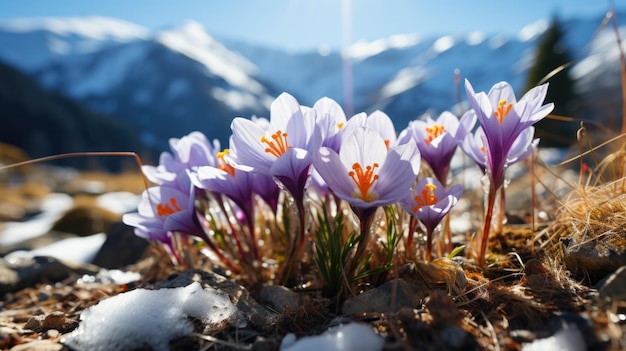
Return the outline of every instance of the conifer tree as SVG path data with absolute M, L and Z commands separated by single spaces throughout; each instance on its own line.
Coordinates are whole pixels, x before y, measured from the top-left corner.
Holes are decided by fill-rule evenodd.
M 524 92 L 535 86 L 554 70 L 564 66 L 563 69 L 548 79 L 549 86 L 545 102 L 554 102 L 555 108 L 552 114 L 558 116 L 575 117 L 576 112 L 577 99 L 574 89 L 574 82 L 570 76 L 570 71 L 572 59 L 563 40 L 563 31 L 558 19 L 554 17 L 549 27 L 540 40 L 536 49 L 536 57 L 535 62 L 528 72 L 527 81 Z M 568 146 L 574 143 L 576 139 L 575 135 L 578 125 L 574 122 L 569 122 L 546 118 L 535 125 L 537 137 L 541 138 L 541 146 Z

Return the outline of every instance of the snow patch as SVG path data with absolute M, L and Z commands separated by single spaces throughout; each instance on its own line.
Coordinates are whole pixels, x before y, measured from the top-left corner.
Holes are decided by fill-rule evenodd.
M 200 23 L 192 21 L 188 21 L 182 27 L 161 32 L 157 36 L 157 41 L 171 49 L 199 62 L 204 65 L 210 74 L 223 78 L 230 84 L 240 88 L 248 90 L 256 94 L 260 94 L 264 92 L 264 87 L 249 76 L 254 73 L 255 66 L 240 56 L 230 51 L 208 34 Z
M 529 24 L 522 28 L 518 35 L 519 41 L 525 42 L 534 40 L 543 34 L 547 30 L 549 26 L 549 22 L 546 20 L 539 20 L 539 21 Z
M 91 65 L 79 68 L 71 75 L 73 79 L 71 84 L 68 88 L 69 94 L 77 98 L 86 97 L 93 94 L 105 93 L 109 91 L 116 85 L 121 83 L 128 75 L 128 73 L 135 63 L 142 61 L 146 54 L 146 45 L 129 45 L 112 49 L 112 54 L 108 55 L 106 62 L 100 60 L 97 65 Z
M 17 243 L 46 234 L 52 227 L 55 222 L 61 217 L 64 212 L 73 206 L 73 201 L 72 197 L 66 194 L 56 193 L 48 194 L 40 206 L 42 213 L 25 222 L 7 222 L 3 224 L 3 230 L 0 231 L 0 245 L 9 245 Z
M 150 31 L 146 28 L 136 24 L 118 19 L 100 16 L 93 16 L 89 17 L 83 17 L 49 18 L 45 17 L 25 18 L 12 19 L 0 21 L 0 29 L 9 31 L 20 32 L 26 32 L 38 30 L 47 30 L 59 35 L 65 36 L 73 34 L 99 40 L 112 39 L 122 41 L 126 41 L 138 39 L 144 39 L 149 37 Z
M 442 53 L 448 50 L 454 46 L 455 42 L 454 38 L 452 36 L 448 35 L 449 36 L 444 36 L 438 39 L 434 42 L 432 47 L 435 52 L 438 53 Z
M 194 328 L 188 317 L 200 319 L 205 323 L 214 325 L 225 322 L 234 317 L 237 310 L 226 294 L 212 289 L 204 289 L 197 281 L 186 287 L 154 290 L 138 289 L 103 300 L 82 312 L 79 327 L 66 337 L 62 338 L 61 342 L 76 350 L 110 351 L 139 349 L 148 346 L 157 351 L 169 351 L 169 341 L 191 334 Z
M 398 95 L 414 87 L 424 80 L 426 76 L 426 72 L 423 68 L 415 66 L 403 69 L 389 82 L 380 90 L 381 98 L 386 98 Z
M 48 245 L 33 250 L 27 251 L 22 250 L 14 251 L 4 257 L 7 261 L 16 260 L 31 259 L 37 256 L 53 257 L 59 260 L 75 262 L 76 263 L 91 263 L 107 238 L 105 232 L 83 237 L 77 237 L 60 240 Z
M 374 332 L 371 327 L 363 324 L 355 323 L 349 323 L 336 328 L 317 336 L 304 337 L 296 341 L 295 335 L 291 334 L 286 335 L 282 340 L 280 349 L 283 351 L 317 351 L 321 350 L 332 351 L 348 351 L 352 350 L 373 351 L 378 351 L 383 349 L 384 341 L 382 337 Z
M 465 41 L 468 45 L 473 46 L 481 44 L 485 39 L 485 35 L 483 32 L 479 31 L 476 31 L 469 33 L 466 38 Z
M 230 90 L 226 90 L 220 87 L 216 87 L 211 89 L 211 93 L 214 98 L 222 102 L 227 105 L 232 109 L 240 111 L 246 109 L 257 109 L 264 108 L 264 106 L 260 106 L 259 101 L 257 97 L 249 93 L 244 91 Z
M 582 351 L 587 350 L 585 339 L 576 326 L 570 326 L 559 331 L 550 337 L 536 340 L 530 343 L 524 344 L 521 351 L 558 351 L 562 350 L 577 351 Z
M 415 34 L 400 34 L 398 35 L 394 35 L 387 38 L 380 39 L 369 42 L 362 40 L 355 43 L 348 48 L 347 51 L 348 56 L 356 60 L 363 60 L 390 49 L 402 49 L 417 45 L 420 41 L 419 35 Z

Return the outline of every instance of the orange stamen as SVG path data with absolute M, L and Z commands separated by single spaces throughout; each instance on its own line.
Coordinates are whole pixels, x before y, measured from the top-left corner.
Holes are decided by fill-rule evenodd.
M 344 122 L 339 122 L 341 123 L 337 123 L 337 127 L 341 130 L 343 127 L 344 126 Z
M 499 124 L 502 124 L 504 119 L 512 109 L 513 105 L 509 102 L 508 105 L 506 100 L 500 100 L 497 108 L 494 112 L 495 115 L 498 119 Z
M 231 175 L 231 176 L 235 176 L 235 168 L 230 165 L 224 158 L 225 156 L 230 154 L 230 150 L 229 149 L 225 149 L 221 152 L 217 153 L 218 163 L 217 168 Z
M 287 133 L 277 130 L 271 137 L 273 141 L 268 139 L 265 135 L 261 137 L 261 142 L 266 144 L 268 147 L 264 151 L 278 158 L 284 154 L 291 146 L 288 145 L 287 137 Z
M 366 166 L 365 171 L 359 163 L 354 163 L 352 167 L 352 171 L 349 171 L 348 174 L 352 179 L 356 185 L 360 194 L 361 199 L 365 201 L 371 201 L 376 198 L 375 194 L 368 193 L 370 189 L 378 178 L 378 174 L 374 174 L 375 169 L 380 166 L 376 163 L 370 166 Z
M 434 193 L 438 186 L 430 183 L 426 183 L 421 193 L 421 196 L 416 194 L 415 199 L 417 205 L 412 208 L 412 212 L 417 212 L 421 207 L 428 206 L 436 204 L 438 200 Z
M 433 127 L 426 127 L 425 130 L 429 138 L 425 139 L 425 143 L 429 145 L 434 139 L 443 134 L 446 130 L 444 126 L 439 124 L 435 124 L 431 126 Z
M 183 210 L 177 205 L 177 201 L 174 197 L 170 197 L 172 198 L 169 198 L 169 203 L 161 203 L 157 204 L 156 208 L 158 217 L 159 216 L 167 216 L 180 211 Z

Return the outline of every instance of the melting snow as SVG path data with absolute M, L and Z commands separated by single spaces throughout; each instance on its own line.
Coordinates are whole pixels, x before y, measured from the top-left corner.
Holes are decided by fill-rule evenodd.
M 41 205 L 42 213 L 25 222 L 7 222 L 3 224 L 3 228 L 0 232 L 0 245 L 9 245 L 21 242 L 25 240 L 40 236 L 48 232 L 56 220 L 60 218 L 63 213 L 73 205 L 73 199 L 68 194 L 54 193 L 48 195 L 43 201 Z
M 211 93 L 214 98 L 224 103 L 229 106 L 233 109 L 238 110 L 242 110 L 247 108 L 256 109 L 264 108 L 265 106 L 261 106 L 259 103 L 259 99 L 253 95 L 245 91 L 230 90 L 226 90 L 219 87 L 211 88 Z M 268 106 L 272 103 L 270 102 L 266 102 L 266 106 Z
M 518 35 L 518 39 L 523 42 L 530 41 L 534 40 L 544 33 L 549 27 L 549 22 L 546 20 L 542 20 L 529 24 L 522 28 Z
M 15 260 L 30 259 L 37 256 L 42 256 L 53 257 L 65 261 L 69 261 L 79 263 L 88 263 L 92 262 L 98 252 L 106 239 L 106 234 L 100 233 L 84 237 L 75 237 L 57 241 L 49 245 L 28 251 L 15 251 L 5 256 L 5 260 Z
M 295 335 L 289 334 L 283 338 L 281 345 L 281 350 L 286 351 L 317 351 L 321 350 L 330 351 L 348 351 L 352 350 L 373 351 L 382 350 L 384 343 L 383 338 L 374 332 L 371 327 L 363 324 L 355 323 L 342 325 L 323 334 L 316 336 L 304 337 L 296 341 Z
M 576 326 L 570 326 L 559 331 L 550 337 L 536 340 L 523 346 L 522 351 L 559 351 L 563 350 L 574 351 L 580 351 L 587 350 L 585 339 Z
M 441 53 L 446 51 L 454 46 L 455 42 L 454 38 L 453 37 L 448 35 L 449 36 L 444 36 L 436 40 L 433 44 L 433 50 L 438 53 Z
M 79 327 L 60 341 L 76 350 L 108 351 L 140 349 L 148 345 L 155 351 L 169 351 L 169 341 L 192 334 L 194 327 L 188 317 L 200 319 L 205 323 L 215 325 L 229 320 L 236 314 L 236 308 L 226 294 L 210 289 L 203 289 L 199 283 L 195 282 L 186 287 L 154 290 L 137 289 L 104 300 L 82 312 Z
M 131 40 L 143 38 L 147 38 L 150 33 L 148 29 L 136 24 L 118 19 L 100 16 L 91 16 L 93 17 L 73 18 L 29 18 L 13 19 L 0 21 L 0 28 L 7 30 L 19 32 L 25 32 L 43 29 L 51 31 L 57 34 L 66 36 L 71 34 L 75 34 L 99 40 L 109 39 L 122 40 Z
M 465 41 L 469 45 L 473 46 L 481 44 L 485 39 L 485 35 L 483 32 L 479 31 L 475 31 L 468 34 Z
M 363 60 L 372 56 L 374 56 L 388 49 L 401 49 L 416 45 L 420 42 L 420 37 L 416 34 L 398 34 L 400 35 L 395 35 L 385 38 L 369 42 L 362 40 L 355 43 L 348 48 L 348 55 L 352 58 L 358 60 Z
M 171 49 L 181 53 L 203 64 L 211 74 L 224 78 L 230 84 L 250 91 L 257 94 L 264 93 L 264 87 L 248 75 L 253 72 L 254 68 L 252 64 L 241 57 L 231 52 L 207 33 L 202 25 L 193 21 L 188 21 L 185 25 L 179 28 L 162 32 L 157 36 L 157 40 Z

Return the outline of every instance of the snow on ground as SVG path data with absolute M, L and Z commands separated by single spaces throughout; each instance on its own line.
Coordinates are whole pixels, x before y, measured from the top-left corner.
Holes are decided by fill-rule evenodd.
M 352 350 L 373 351 L 382 350 L 384 343 L 383 338 L 372 330 L 372 328 L 366 325 L 357 323 L 349 323 L 330 330 L 320 335 L 316 336 L 303 337 L 297 340 L 293 334 L 289 334 L 283 338 L 281 345 L 281 350 L 286 351 L 317 351 L 321 350 L 332 351 L 348 351 Z
M 56 220 L 60 218 L 64 212 L 72 207 L 73 203 L 73 199 L 68 194 L 55 193 L 51 193 L 42 201 L 41 208 L 42 213 L 27 221 L 23 222 L 5 222 L 0 232 L 0 245 L 8 245 L 15 244 L 33 238 L 46 234 L 50 229 Z
M 60 341 L 76 350 L 108 351 L 140 349 L 147 345 L 156 351 L 169 351 L 169 341 L 192 334 L 194 327 L 188 317 L 197 318 L 210 325 L 220 324 L 234 317 L 237 311 L 227 295 L 217 291 L 203 288 L 196 282 L 185 287 L 155 290 L 137 289 L 104 300 L 82 312 L 79 327 Z
M 91 263 L 107 238 L 105 233 L 99 233 L 90 236 L 82 237 L 75 237 L 62 240 L 53 243 L 30 251 L 23 251 L 21 250 L 12 252 L 5 256 L 6 260 L 29 258 L 40 256 L 54 257 L 60 260 L 78 263 Z

